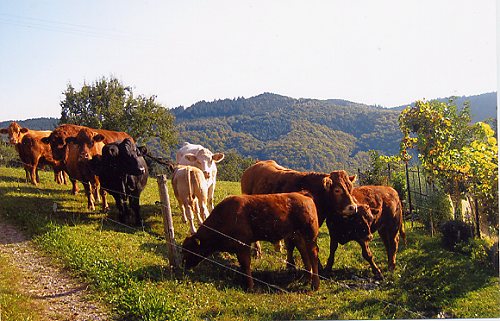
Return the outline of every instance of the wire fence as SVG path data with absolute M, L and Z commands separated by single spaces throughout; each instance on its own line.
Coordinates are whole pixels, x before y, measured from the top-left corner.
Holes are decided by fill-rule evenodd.
M 346 283 L 326 277 L 320 274 L 315 274 L 299 266 L 288 262 L 280 256 L 270 251 L 263 249 L 266 256 L 273 260 L 280 263 L 284 263 L 298 271 L 302 271 L 312 275 L 318 276 L 322 281 L 333 283 L 345 289 L 351 290 L 353 287 Z M 249 276 L 245 273 L 233 268 L 210 257 L 203 256 L 199 254 L 185 249 L 174 240 L 169 241 L 166 237 L 150 234 L 160 240 L 169 243 L 180 252 L 184 251 L 199 257 L 204 260 L 223 269 L 247 277 Z M 370 297 L 371 300 L 375 300 L 382 304 L 404 311 L 419 318 L 425 318 L 425 316 L 419 312 L 413 311 L 403 306 L 381 299 Z M 142 222 L 142 229 L 111 219 L 110 217 L 106 216 L 101 221 L 101 231 L 103 222 L 107 221 L 130 230 L 138 232 L 145 232 L 144 226 L 144 222 Z M 254 281 L 264 285 L 271 289 L 274 289 L 283 293 L 288 293 L 290 292 L 275 284 L 269 283 L 252 275 L 251 277 Z M 236 242 L 251 249 L 251 244 L 247 244 L 235 238 L 220 231 L 204 225 L 204 226 L 228 239 Z M 123 193 L 120 191 L 106 189 L 107 191 L 122 195 L 128 198 L 137 198 L 137 197 Z M 17 165 L 30 165 L 16 160 Z M 154 203 L 161 206 L 169 206 L 160 202 Z M 90 184 L 87 182 L 79 182 L 83 184 Z M 356 277 L 359 279 L 364 279 L 360 277 Z M 47 171 L 47 169 L 41 169 Z M 71 179 L 75 178 L 69 177 Z

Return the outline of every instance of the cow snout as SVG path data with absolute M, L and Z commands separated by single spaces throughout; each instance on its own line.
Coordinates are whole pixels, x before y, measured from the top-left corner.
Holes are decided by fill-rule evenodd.
M 346 206 L 343 211 L 342 214 L 345 215 L 349 215 L 353 214 L 357 212 L 357 205 L 355 204 L 351 204 L 347 206 Z
M 91 158 L 89 154 L 90 153 L 81 153 L 80 155 L 80 159 L 83 160 L 89 160 Z
M 203 173 L 206 179 L 209 179 L 210 177 L 210 173 L 206 171 L 203 172 Z

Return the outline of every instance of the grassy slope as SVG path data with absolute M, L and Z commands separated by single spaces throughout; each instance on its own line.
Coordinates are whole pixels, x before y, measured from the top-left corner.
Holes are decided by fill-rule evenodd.
M 284 254 L 274 253 L 270 244 L 264 244 L 265 258 L 251 262 L 254 276 L 285 289 L 288 294 L 257 283 L 257 293 L 247 293 L 241 288 L 242 280 L 237 273 L 206 261 L 193 270 L 177 276 L 169 267 L 164 239 L 160 237 L 163 230 L 160 209 L 155 203 L 159 199 L 156 181 L 151 178 L 141 199 L 142 209 L 146 222 L 144 229 L 136 230 L 121 226 L 107 219 L 107 215 L 87 211 L 83 194 L 73 196 L 69 194 L 70 186 L 58 186 L 52 182 L 52 173 L 42 173 L 40 189 L 23 183 L 24 171 L 17 169 L 0 168 L 0 213 L 28 230 L 32 234 L 37 244 L 91 284 L 98 299 L 110 304 L 118 315 L 125 319 L 162 320 L 189 319 L 248 320 L 281 319 L 378 319 L 435 317 L 438 313 L 455 317 L 500 317 L 499 277 L 494 277 L 487 266 L 466 256 L 441 250 L 438 238 L 433 239 L 407 227 L 408 245 L 401 248 L 395 273 L 387 274 L 384 247 L 377 236 L 371 247 L 386 279 L 378 284 L 368 279 L 371 275 L 368 265 L 362 258 L 357 244 L 352 243 L 339 247 L 336 258 L 335 272 L 330 280 L 322 280 L 320 290 L 314 293 L 303 291 L 309 288 L 303 281 L 291 276 L 284 270 Z M 187 225 L 181 222 L 176 202 L 172 200 L 176 240 L 180 244 L 189 231 Z M 216 196 L 216 203 L 227 195 L 240 193 L 238 183 L 218 182 Z M 328 234 L 325 226 L 321 230 L 319 243 L 321 261 L 325 262 L 328 255 Z M 220 254 L 211 258 L 235 270 L 238 266 L 234 255 Z M 116 218 L 117 212 L 112 201 L 109 217 Z M 52 213 L 53 203 L 57 204 L 58 212 Z

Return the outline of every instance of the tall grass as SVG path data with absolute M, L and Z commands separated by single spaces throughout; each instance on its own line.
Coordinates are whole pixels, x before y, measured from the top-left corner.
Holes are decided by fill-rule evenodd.
M 164 239 L 160 208 L 156 203 L 159 199 L 156 182 L 151 178 L 141 198 L 144 226 L 138 229 L 122 226 L 107 218 L 116 219 L 117 211 L 111 201 L 112 211 L 107 214 L 87 211 L 84 195 L 70 196 L 70 186 L 59 186 L 52 182 L 52 173 L 41 173 L 42 183 L 39 188 L 24 183 L 24 172 L 18 169 L 0 168 L 0 213 L 31 233 L 36 244 L 64 264 L 74 273 L 90 284 L 96 299 L 110 305 L 118 318 L 125 320 L 188 320 L 205 319 L 228 320 L 297 319 L 405 319 L 442 316 L 453 317 L 500 317 L 499 279 L 488 266 L 467 256 L 442 250 L 439 239 L 427 236 L 420 230 L 407 228 L 408 246 L 402 245 L 398 257 L 396 271 L 391 274 L 387 272 L 386 255 L 381 241 L 378 237 L 370 244 L 377 263 L 386 277 L 380 282 L 374 281 L 369 266 L 363 259 L 358 245 L 352 242 L 338 248 L 333 274 L 326 279 L 322 279 L 319 292 L 309 292 L 306 278 L 286 272 L 284 261 L 286 255 L 274 252 L 270 244 L 264 244 L 264 258 L 252 260 L 253 277 L 285 290 L 281 291 L 256 281 L 255 293 L 244 292 L 242 276 L 230 269 L 239 269 L 235 256 L 223 253 L 214 255 L 210 258 L 223 266 L 205 260 L 192 271 L 177 273 L 170 269 Z M 179 209 L 170 190 L 176 240 L 179 245 L 188 233 L 188 226 L 181 222 Z M 217 182 L 216 203 L 229 194 L 239 194 L 239 183 Z M 328 233 L 324 225 L 319 236 L 320 258 L 324 264 L 328 255 Z M 57 204 L 57 211 L 53 212 L 53 203 Z

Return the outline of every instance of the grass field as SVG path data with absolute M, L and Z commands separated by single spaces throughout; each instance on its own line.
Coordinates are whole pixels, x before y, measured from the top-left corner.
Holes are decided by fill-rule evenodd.
M 1 167 L 0 172 L 0 214 L 24 229 L 32 236 L 37 246 L 68 267 L 72 272 L 90 284 L 96 299 L 110 305 L 118 318 L 125 320 L 194 320 L 199 319 L 222 320 L 319 319 L 395 319 L 434 318 L 438 316 L 461 318 L 489 318 L 500 317 L 500 292 L 499 279 L 485 259 L 447 251 L 441 248 L 439 238 L 431 238 L 417 228 L 413 229 L 407 224 L 407 245 L 401 245 L 394 274 L 387 273 L 386 254 L 378 235 L 371 244 L 376 261 L 385 276 L 384 281 L 374 282 L 368 263 L 363 260 L 358 245 L 352 242 L 338 248 L 333 275 L 321 280 L 320 291 L 310 292 L 305 278 L 287 273 L 284 263 L 285 254 L 275 253 L 271 244 L 264 244 L 264 258 L 252 261 L 253 276 L 285 291 L 256 282 L 256 292 L 250 293 L 244 292 L 242 276 L 232 270 L 239 269 L 235 256 L 227 254 L 217 254 L 211 257 L 216 263 L 205 261 L 191 271 L 176 273 L 169 268 L 160 209 L 155 202 L 159 201 L 158 187 L 154 178 L 150 179 L 141 199 L 144 227 L 137 229 L 122 226 L 107 218 L 116 219 L 117 211 L 111 198 L 111 212 L 107 214 L 87 211 L 84 193 L 74 196 L 70 194 L 70 186 L 55 185 L 52 172 L 41 172 L 41 185 L 37 187 L 24 183 L 24 170 Z M 176 240 L 179 245 L 188 233 L 188 225 L 181 222 L 179 209 L 170 190 Z M 239 183 L 217 182 L 216 203 L 229 194 L 239 194 Z M 319 241 L 321 262 L 325 263 L 328 255 L 328 231 L 322 226 Z M 56 203 L 57 211 L 52 211 Z

